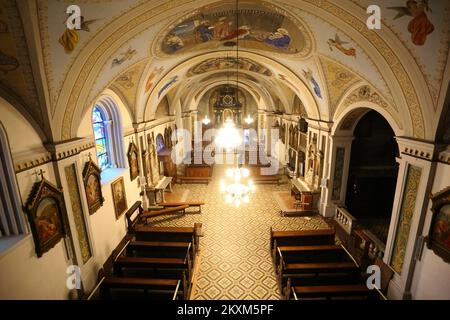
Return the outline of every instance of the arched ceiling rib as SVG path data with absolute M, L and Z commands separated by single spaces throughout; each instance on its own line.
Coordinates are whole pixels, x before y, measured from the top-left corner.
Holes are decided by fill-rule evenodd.
M 330 1 L 302 0 L 257 1 L 240 0 L 244 24 L 240 25 L 239 34 L 242 38 L 240 56 L 268 69 L 273 75 L 267 76 L 251 70 L 239 70 L 260 82 L 253 88 L 262 97 L 269 95 L 274 100 L 285 97 L 288 106 L 294 95 L 298 96 L 304 105 L 317 119 L 332 120 L 337 110 L 345 110 L 347 93 L 352 97 L 351 90 L 358 85 L 366 85 L 392 108 L 392 116 L 402 123 L 404 135 L 432 139 L 441 107 L 436 105 L 436 96 L 440 87 L 447 87 L 442 79 L 448 56 L 448 43 L 450 3 L 442 1 L 430 3 L 432 10 L 424 12 L 435 29 L 419 46 L 408 31 L 409 15 L 397 19 L 388 1 L 379 1 L 384 13 L 381 30 L 377 33 L 366 28 L 366 9 L 370 0 L 344 0 L 337 3 Z M 191 0 L 164 1 L 112 0 L 81 1 L 82 11 L 88 24 L 84 30 L 78 32 L 79 42 L 67 43 L 68 32 L 60 22 L 65 18 L 64 1 L 37 0 L 23 3 L 22 20 L 34 21 L 39 30 L 34 30 L 35 36 L 41 43 L 33 43 L 33 51 L 43 51 L 31 57 L 42 60 L 32 62 L 48 82 L 38 88 L 49 91 L 37 95 L 48 97 L 47 111 L 51 118 L 52 135 L 55 140 L 66 140 L 76 136 L 76 129 L 84 114 L 106 87 L 118 87 L 114 80 L 120 78 L 140 61 L 147 60 L 142 72 L 133 83 L 133 89 L 120 94 L 132 110 L 136 122 L 144 120 L 145 105 L 155 108 L 161 98 L 168 94 L 177 98 L 173 103 L 192 101 L 191 96 L 182 89 L 191 86 L 198 94 L 197 79 L 207 78 L 202 74 L 191 77 L 187 74 L 190 69 L 210 59 L 226 57 L 226 52 L 233 52 L 233 27 L 226 33 L 226 22 L 233 22 L 233 17 L 222 14 L 235 5 L 235 1 Z M 329 89 L 335 79 L 323 62 L 324 59 L 348 72 L 361 76 L 360 83 L 350 83 L 335 97 Z M 10 71 L 0 79 L 3 83 L 24 76 L 28 85 L 34 81 L 21 63 L 17 70 Z M 205 30 L 215 30 L 211 36 L 204 32 L 191 33 L 208 20 L 210 24 Z M 0 13 L 0 25 L 6 21 L 9 31 L 19 29 Z M 9 45 L 2 41 L 0 49 L 4 54 L 14 55 L 3 46 Z M 159 91 L 174 78 L 179 77 L 165 90 Z M 182 39 L 181 48 L 177 48 L 176 35 Z M 187 30 L 189 37 L 180 36 Z M 405 5 L 399 0 L 399 6 Z

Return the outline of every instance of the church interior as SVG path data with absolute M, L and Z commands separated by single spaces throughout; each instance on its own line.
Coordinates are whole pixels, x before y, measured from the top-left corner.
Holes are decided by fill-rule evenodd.
M 101 300 L 136 299 L 167 300 L 450 300 L 450 2 L 434 0 L 95 0 L 0 0 L 0 300 Z

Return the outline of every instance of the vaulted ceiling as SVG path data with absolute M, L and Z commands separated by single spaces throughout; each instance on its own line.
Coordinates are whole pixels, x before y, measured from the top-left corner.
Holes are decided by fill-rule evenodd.
M 81 30 L 69 30 L 66 26 L 66 8 L 73 2 L 66 0 L 2 0 L 0 9 L 0 93 L 25 115 L 45 140 L 60 141 L 75 138 L 81 120 L 105 89 L 113 90 L 127 107 L 134 122 L 151 121 L 161 100 L 168 99 L 171 113 L 196 109 L 203 96 L 213 88 L 232 80 L 255 99 L 258 109 L 295 114 L 294 101 L 300 100 L 310 118 L 336 122 L 351 110 L 363 106 L 375 109 L 386 117 L 397 134 L 423 139 L 433 139 L 444 101 L 449 79 L 448 67 L 450 23 L 450 3 L 441 1 L 418 1 L 414 3 L 402 0 L 378 1 L 381 11 L 382 24 L 380 30 L 368 30 L 366 9 L 373 0 L 340 0 L 328 1 L 306 0 L 249 1 L 175 0 L 77 0 L 83 19 Z

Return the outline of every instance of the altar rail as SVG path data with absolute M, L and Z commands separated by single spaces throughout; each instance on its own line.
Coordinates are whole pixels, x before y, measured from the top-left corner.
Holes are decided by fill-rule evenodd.
M 334 216 L 334 220 L 350 235 L 356 223 L 356 218 L 349 213 L 344 207 L 336 206 L 335 214 Z

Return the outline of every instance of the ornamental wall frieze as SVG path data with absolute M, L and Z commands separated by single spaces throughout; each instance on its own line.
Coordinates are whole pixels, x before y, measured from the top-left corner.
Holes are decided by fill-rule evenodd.
M 350 106 L 356 103 L 363 102 L 369 102 L 373 104 L 377 105 L 387 111 L 394 120 L 399 128 L 403 129 L 402 123 L 393 107 L 385 101 L 381 95 L 368 85 L 364 85 L 352 91 L 344 100 L 338 110 L 334 118 L 336 118 L 346 110 Z M 343 130 L 349 130 L 352 125 L 351 121 L 356 120 L 357 116 L 353 112 L 353 117 L 346 120 L 344 125 L 340 128 Z

